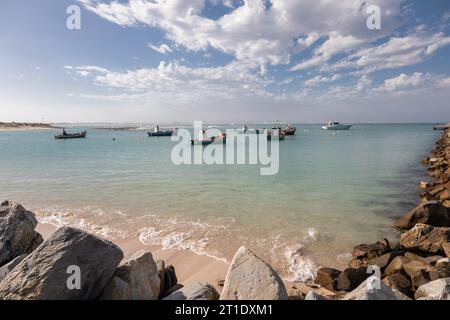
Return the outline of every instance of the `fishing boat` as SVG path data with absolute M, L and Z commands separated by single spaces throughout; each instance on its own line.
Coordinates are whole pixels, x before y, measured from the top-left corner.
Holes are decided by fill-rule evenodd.
M 161 137 L 172 136 L 173 132 L 173 130 L 168 130 L 164 131 L 160 131 L 152 132 L 148 132 L 148 136 L 151 137 Z
M 153 132 L 148 132 L 148 136 L 151 137 L 161 137 L 172 136 L 174 130 L 160 130 L 160 129 L 159 125 L 157 125 Z
M 330 121 L 331 122 L 327 122 L 329 123 L 321 128 L 324 130 L 348 130 L 353 126 L 351 125 L 345 124 L 341 124 L 338 122 L 334 122 Z
M 71 134 L 69 134 L 64 131 L 59 135 L 57 135 L 56 134 L 55 139 L 61 140 L 59 139 L 71 139 L 82 138 L 86 138 L 87 132 L 85 131 L 77 133 Z
M 289 125 L 284 128 L 283 131 L 284 132 L 286 136 L 291 136 L 295 135 L 296 129 L 296 127 L 292 125 L 289 124 Z
M 197 139 L 192 139 L 191 142 L 192 145 L 201 145 L 205 146 L 209 145 L 213 143 L 221 143 L 226 144 L 226 134 L 222 134 L 218 136 L 209 138 L 207 138 L 206 133 L 205 131 L 201 131 L 199 134 L 199 138 Z
M 285 140 L 285 138 L 286 134 L 281 130 L 277 129 L 267 130 L 267 140 L 272 140 L 272 137 L 278 137 L 279 142 L 280 141 Z

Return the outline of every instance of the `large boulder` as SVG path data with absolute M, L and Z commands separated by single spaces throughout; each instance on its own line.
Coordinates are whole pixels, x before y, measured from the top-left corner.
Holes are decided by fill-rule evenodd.
M 23 254 L 27 254 L 31 252 L 43 242 L 42 236 L 34 230 L 38 222 L 33 213 L 25 209 L 19 204 L 14 202 L 4 201 L 0 206 L 0 267 L 17 257 Z
M 411 289 L 412 285 L 410 281 L 406 276 L 401 273 L 395 273 L 390 275 L 389 275 L 383 279 L 383 282 L 389 287 L 394 290 L 394 289 L 402 292 L 403 293 L 409 293 Z
M 439 273 L 437 269 L 431 266 L 416 260 L 414 260 L 409 262 L 404 265 L 404 270 L 406 274 L 410 277 L 412 284 L 413 288 L 417 288 L 426 283 L 439 278 Z
M 392 289 L 387 286 L 380 279 L 375 276 L 372 276 L 368 278 L 355 289 L 349 293 L 344 296 L 343 300 L 398 300 Z
M 14 267 L 18 265 L 18 264 L 28 255 L 24 254 L 17 257 L 8 263 L 1 267 L 0 268 L 0 283 L 5 276 L 14 269 Z
M 139 251 L 129 258 L 118 267 L 114 274 L 113 284 L 107 286 L 110 288 L 119 286 L 121 290 L 117 290 L 118 296 L 114 290 L 105 290 L 100 298 L 106 300 L 119 300 L 123 296 L 125 296 L 132 300 L 157 300 L 159 296 L 160 292 L 161 279 L 158 273 L 156 264 L 151 253 L 147 251 Z M 123 281 L 121 282 L 114 278 L 118 278 Z
M 450 241 L 450 227 L 434 227 L 430 225 L 422 224 L 418 223 L 412 229 L 402 234 L 400 238 L 400 243 L 403 248 L 431 253 L 439 253 L 443 252 L 443 246 L 446 242 Z
M 421 299 L 444 300 L 450 300 L 450 278 L 446 278 L 444 279 L 440 279 L 432 281 L 419 287 L 415 293 L 416 300 Z
M 222 293 L 220 297 L 221 300 L 288 300 L 288 295 L 286 289 L 280 277 L 268 264 L 258 257 L 246 247 L 241 247 L 237 252 L 234 257 L 229 268 L 225 281 Z
M 403 256 L 399 256 L 395 258 L 394 258 L 389 265 L 385 268 L 384 273 L 386 276 L 395 274 L 396 273 L 400 273 L 404 270 L 404 266 L 405 264 L 410 262 L 411 260 L 410 258 Z
M 430 201 L 421 204 L 412 210 L 407 213 L 402 217 L 396 221 L 395 226 L 396 228 L 404 230 L 410 229 L 418 223 L 426 224 L 431 225 L 437 227 L 446 227 L 450 226 L 450 214 L 448 209 L 442 205 L 442 203 L 438 201 Z
M 86 300 L 98 298 L 103 289 L 113 275 L 118 264 L 123 257 L 122 251 L 114 244 L 80 230 L 68 227 L 64 227 L 59 229 L 49 238 L 15 267 L 0 283 L 0 299 L 11 299 L 18 300 L 22 299 L 35 300 Z M 77 284 L 79 279 L 79 289 Z
M 174 292 L 162 300 L 219 300 L 219 294 L 213 286 L 207 283 L 195 282 Z
M 414 260 L 427 264 L 433 265 L 439 260 L 443 258 L 443 257 L 439 255 L 435 255 L 427 256 L 429 255 L 421 256 L 411 252 L 406 252 L 405 255 L 405 257 L 409 258 L 410 260 Z

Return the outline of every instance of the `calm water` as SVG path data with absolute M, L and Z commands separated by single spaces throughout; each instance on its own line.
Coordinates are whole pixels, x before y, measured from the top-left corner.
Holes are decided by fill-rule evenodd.
M 148 138 L 145 131 L 115 132 L 89 129 L 88 138 L 84 140 L 58 141 L 53 139 L 54 131 L 0 132 L 0 198 L 15 200 L 36 211 L 43 221 L 73 225 L 94 231 L 112 238 L 134 236 L 139 236 L 143 242 L 162 245 L 166 248 L 188 249 L 229 261 L 235 251 L 242 243 L 247 245 L 272 263 L 288 279 L 306 279 L 315 265 L 324 263 L 340 266 L 346 260 L 354 245 L 392 235 L 391 225 L 394 219 L 412 207 L 418 200 L 417 182 L 424 178 L 425 169 L 419 162 L 431 149 L 438 135 L 429 124 L 366 124 L 354 126 L 350 131 L 333 132 L 321 131 L 319 125 L 298 125 L 297 135 L 280 142 L 280 170 L 277 176 L 259 176 L 259 166 L 174 166 L 169 158 L 174 143 L 168 138 Z

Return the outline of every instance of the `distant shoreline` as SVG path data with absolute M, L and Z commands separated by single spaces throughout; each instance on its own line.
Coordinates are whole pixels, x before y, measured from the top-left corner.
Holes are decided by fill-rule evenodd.
M 61 129 L 61 127 L 58 127 L 50 124 L 40 123 L 24 123 L 12 122 L 8 123 L 0 122 L 0 131 L 18 131 L 39 130 L 54 130 Z

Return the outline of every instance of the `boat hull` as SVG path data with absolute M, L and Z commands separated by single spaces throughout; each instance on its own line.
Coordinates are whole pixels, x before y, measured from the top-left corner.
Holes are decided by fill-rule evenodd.
M 72 139 L 86 138 L 87 133 L 85 130 L 84 132 L 73 134 L 59 135 L 55 136 L 55 139 L 59 140 Z
M 148 132 L 148 136 L 151 137 L 163 137 L 172 136 L 173 132 L 174 131 L 161 131 L 157 132 Z
M 351 125 L 338 125 L 336 126 L 330 126 L 332 127 L 324 126 L 321 128 L 324 130 L 348 130 L 353 126 Z

